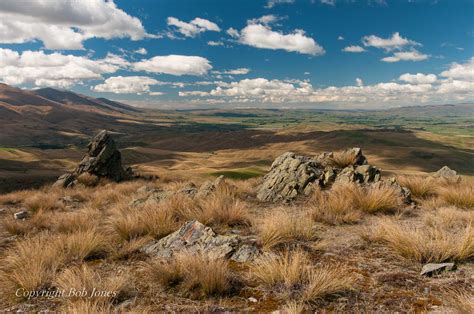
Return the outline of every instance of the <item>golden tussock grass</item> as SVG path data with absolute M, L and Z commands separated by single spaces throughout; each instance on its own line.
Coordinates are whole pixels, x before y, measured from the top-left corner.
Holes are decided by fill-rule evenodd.
M 316 221 L 323 222 L 328 224 L 335 225 L 350 223 L 355 223 L 361 220 L 364 213 L 374 214 L 375 213 L 389 213 L 393 212 L 403 205 L 403 203 L 398 191 L 388 185 L 368 186 L 362 187 L 352 183 L 339 183 L 334 185 L 331 190 L 325 191 L 316 190 L 308 202 L 312 218 Z
M 206 298 L 211 296 L 224 295 L 229 292 L 231 285 L 232 275 L 227 261 L 222 259 L 210 259 L 209 257 L 200 255 L 178 254 L 168 261 L 162 260 L 156 260 L 142 265 L 142 269 L 146 277 L 151 283 L 158 282 L 161 287 L 165 289 L 177 288 L 182 293 L 186 296 L 196 299 Z
M 380 219 L 372 232 L 372 236 L 374 240 L 381 241 L 400 255 L 406 258 L 421 262 L 462 261 L 474 257 L 474 230 L 472 224 L 472 219 L 466 220 L 466 216 L 460 212 L 458 217 L 454 217 L 455 213 L 452 211 L 441 215 L 435 212 L 426 215 L 435 215 L 434 217 L 426 218 L 423 224 L 417 226 L 391 218 L 384 218 Z
M 108 236 L 102 232 L 92 229 L 85 230 L 79 230 L 73 233 L 63 234 L 58 235 L 58 241 L 62 244 L 65 257 L 67 261 L 82 261 L 88 259 L 105 257 L 104 256 L 111 251 L 110 244 L 110 240 Z
M 50 284 L 58 268 L 64 264 L 65 260 L 64 252 L 60 249 L 60 243 L 48 233 L 28 238 L 18 242 L 10 249 L 6 252 L 2 262 L 0 274 L 0 284 L 1 294 L 8 298 L 14 298 L 16 289 L 22 288 L 28 291 L 33 291 L 42 288 L 47 288 Z
M 434 196 L 439 182 L 432 178 L 428 177 L 415 176 L 411 175 L 412 176 L 398 176 L 396 180 L 402 186 L 407 188 L 411 191 L 411 195 L 416 198 L 420 198 L 425 199 Z
M 354 164 L 356 160 L 356 155 L 353 153 L 349 151 L 343 151 L 339 152 L 334 152 L 332 157 L 330 159 L 330 163 L 334 166 L 338 167 L 339 168 L 344 168 L 351 165 L 355 165 Z
M 63 213 L 55 218 L 54 223 L 54 230 L 61 233 L 72 233 L 77 231 L 81 231 L 99 228 L 101 221 L 103 218 L 103 213 L 97 209 L 90 207 L 86 206 L 74 212 Z
M 53 222 L 52 217 L 56 217 L 56 215 L 52 215 L 51 212 L 47 212 L 40 210 L 37 212 L 32 214 L 32 216 L 27 219 L 23 220 L 17 220 L 12 217 L 6 217 L 2 222 L 3 227 L 9 234 L 14 235 L 21 235 L 34 234 L 44 230 L 52 229 Z
M 293 301 L 289 301 L 281 308 L 282 313 L 287 314 L 296 314 L 305 313 L 306 307 L 304 303 L 303 302 Z
M 277 246 L 297 241 L 311 241 L 316 239 L 317 235 L 312 222 L 308 213 L 304 212 L 300 213 L 282 208 L 275 208 L 263 217 L 256 227 L 260 236 L 263 245 L 267 250 Z
M 174 213 L 172 212 L 170 207 L 152 204 L 148 204 L 140 208 L 130 208 L 126 207 L 116 211 L 109 221 L 110 224 L 120 238 L 127 241 L 147 235 L 157 238 L 163 237 L 176 230 L 177 224 Z
M 474 313 L 474 296 L 473 292 L 465 289 L 461 290 L 457 290 L 449 291 L 446 295 L 448 305 L 456 309 L 458 313 L 464 313 L 468 314 L 470 313 Z
M 297 250 L 292 252 L 288 251 L 281 253 L 263 255 L 251 264 L 249 271 L 249 278 L 258 285 L 268 290 L 274 291 L 284 298 L 297 298 L 302 301 L 311 302 L 327 295 L 345 291 L 349 291 L 354 289 L 356 278 L 349 269 L 342 265 L 338 264 L 331 264 L 323 266 L 314 266 L 308 254 L 301 250 Z
M 334 225 L 359 222 L 363 215 L 361 211 L 356 208 L 354 202 L 353 193 L 350 189 L 349 191 L 345 188 L 354 189 L 353 185 L 349 186 L 343 185 L 335 185 L 330 191 L 324 192 L 319 190 L 315 191 L 310 201 L 310 209 L 312 218 L 316 221 Z
M 84 264 L 79 266 L 73 266 L 64 270 L 57 275 L 53 283 L 59 290 L 63 290 L 67 293 L 72 290 L 75 291 L 82 291 L 83 289 L 87 292 L 85 296 L 73 296 L 67 300 L 85 299 L 96 300 L 101 303 L 112 303 L 118 300 L 131 292 L 130 280 L 125 274 L 112 274 L 109 276 L 104 278 L 87 265 Z
M 445 185 L 438 188 L 437 192 L 441 200 L 446 204 L 455 206 L 460 208 L 467 209 L 474 209 L 474 183 L 463 181 L 457 184 Z
M 376 213 L 381 212 L 383 213 L 392 212 L 403 205 L 403 203 L 398 191 L 395 189 L 387 185 L 377 185 L 379 186 L 359 187 L 355 188 L 350 192 L 354 194 L 354 201 L 356 208 L 362 211 L 369 213 Z
M 35 212 L 42 210 L 57 210 L 64 209 L 64 205 L 59 199 L 59 194 L 52 191 L 47 193 L 39 192 L 35 193 L 31 196 L 26 198 L 23 203 L 30 211 Z
M 115 308 L 110 304 L 105 304 L 97 300 L 82 300 L 75 302 L 70 302 L 64 305 L 61 309 L 61 313 L 80 314 L 104 314 L 113 313 Z

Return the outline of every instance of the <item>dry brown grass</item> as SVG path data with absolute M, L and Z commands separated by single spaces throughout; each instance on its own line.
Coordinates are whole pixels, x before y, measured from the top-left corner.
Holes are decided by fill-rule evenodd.
M 403 205 L 403 203 L 398 191 L 395 189 L 387 185 L 377 185 L 379 186 L 359 187 L 352 190 L 354 201 L 356 208 L 362 211 L 369 213 L 386 213 L 394 211 Z
M 469 209 L 474 209 L 474 183 L 463 181 L 458 184 L 445 185 L 438 188 L 437 192 L 441 200 L 446 204 L 455 206 L 460 208 Z
M 171 210 L 170 207 L 165 206 L 148 204 L 141 208 L 129 208 L 127 207 L 117 210 L 115 214 L 110 219 L 110 223 L 112 227 L 122 240 L 123 239 L 129 241 L 133 239 L 147 235 L 154 237 L 158 239 L 167 235 L 176 230 L 177 226 L 175 215 Z
M 52 212 L 47 212 L 40 210 L 27 219 L 23 220 L 17 220 L 12 217 L 6 217 L 2 222 L 3 227 L 9 234 L 14 235 L 21 235 L 34 234 L 44 230 L 52 229 L 53 222 L 51 219 L 57 216 L 50 213 Z
M 77 231 L 81 231 L 99 228 L 101 222 L 104 218 L 102 212 L 94 208 L 86 206 L 81 209 L 74 212 L 63 213 L 54 219 L 54 230 L 61 233 L 72 233 Z
M 305 313 L 306 308 L 304 303 L 302 302 L 293 301 L 289 301 L 281 308 L 282 313 L 287 314 L 296 314 Z
M 42 210 L 44 211 L 49 210 L 57 210 L 64 209 L 64 204 L 59 201 L 59 193 L 53 191 L 49 191 L 51 192 L 45 193 L 41 192 L 33 193 L 33 195 L 25 199 L 23 203 L 30 211 L 35 212 Z
M 330 159 L 331 164 L 339 168 L 344 168 L 351 165 L 355 165 L 354 164 L 356 160 L 356 156 L 352 153 L 349 151 L 343 151 L 339 152 L 334 152 L 332 157 Z
M 0 289 L 4 297 L 10 299 L 15 298 L 15 290 L 21 288 L 30 291 L 48 287 L 56 272 L 65 262 L 65 256 L 63 252 L 60 248 L 60 243 L 54 238 L 50 234 L 46 233 L 17 242 L 14 247 L 7 251 L 2 261 L 0 276 Z
M 338 264 L 320 266 L 310 269 L 308 280 L 308 284 L 303 294 L 303 300 L 310 302 L 315 301 L 327 295 L 335 294 L 341 292 L 351 291 L 355 289 L 356 278 L 346 266 Z
M 75 266 L 65 269 L 58 275 L 54 281 L 54 286 L 60 290 L 64 290 L 67 294 L 71 291 L 78 292 L 85 291 L 85 295 L 71 295 L 68 299 L 68 301 L 82 299 L 96 300 L 97 302 L 106 304 L 111 303 L 122 298 L 124 294 L 129 294 L 131 290 L 129 278 L 123 274 L 114 274 L 105 278 L 104 278 L 88 266 L 84 264 L 80 266 Z
M 65 313 L 76 314 L 104 314 L 113 313 L 115 308 L 110 304 L 105 304 L 96 300 L 81 300 L 79 301 L 65 304 L 61 309 L 61 312 Z
M 428 177 L 415 176 L 401 176 L 397 177 L 397 182 L 402 186 L 407 188 L 411 191 L 411 195 L 416 198 L 420 198 L 425 199 L 431 197 L 435 195 L 438 183 L 435 179 Z
M 454 211 L 443 215 L 435 212 L 426 214 L 436 216 L 429 218 L 425 218 L 424 223 L 418 226 L 391 218 L 383 218 L 379 220 L 373 231 L 373 239 L 380 241 L 402 256 L 420 262 L 425 262 L 462 261 L 474 257 L 474 230 L 472 226 L 472 219 L 467 218 L 464 214 L 460 213 L 458 217 L 454 217 Z
M 104 256 L 111 251 L 109 237 L 105 234 L 99 231 L 92 229 L 85 230 L 80 230 L 73 233 L 65 234 L 61 234 L 58 236 L 58 240 L 63 246 L 64 254 L 67 261 L 82 261 L 87 259 L 100 258 Z
M 316 221 L 334 225 L 359 222 L 363 216 L 362 212 L 355 207 L 352 190 L 356 187 L 352 185 L 348 186 L 344 185 L 335 185 L 330 191 L 324 192 L 318 190 L 314 192 L 313 196 L 310 201 L 310 209 L 312 218 Z
M 277 246 L 297 241 L 311 241 L 316 239 L 317 235 L 309 214 L 305 212 L 300 213 L 283 208 L 274 208 L 267 214 L 263 218 L 257 226 L 258 231 L 263 245 L 267 250 Z
M 260 286 L 268 290 L 275 292 L 281 297 L 285 299 L 298 299 L 302 301 L 311 302 L 330 294 L 353 290 L 356 278 L 348 268 L 338 264 L 334 264 L 322 266 L 313 266 L 309 255 L 300 249 L 293 252 L 288 251 L 277 254 L 271 254 L 263 255 L 251 264 L 249 272 L 250 279 Z
M 99 183 L 99 179 L 97 176 L 87 173 L 83 173 L 77 177 L 77 180 L 79 184 L 82 184 L 87 187 L 94 187 Z
M 446 297 L 447 297 L 448 304 L 452 307 L 457 310 L 457 313 L 464 313 L 468 314 L 470 313 L 474 313 L 474 292 L 467 290 L 455 290 L 447 293 Z
M 222 259 L 211 259 L 205 256 L 200 255 L 178 254 L 168 261 L 163 261 L 157 260 L 143 265 L 143 270 L 150 282 L 158 282 L 162 288 L 167 289 L 176 288 L 187 297 L 198 299 L 219 295 L 225 295 L 231 287 L 231 271 L 230 273 L 228 262 Z

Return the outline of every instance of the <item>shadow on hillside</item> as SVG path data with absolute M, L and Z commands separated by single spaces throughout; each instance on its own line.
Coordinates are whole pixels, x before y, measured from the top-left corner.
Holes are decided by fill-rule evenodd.
M 174 136 L 164 137 L 154 142 L 153 146 L 162 149 L 178 152 L 209 152 L 228 149 L 253 149 L 262 147 L 268 144 L 297 142 L 306 141 L 306 145 L 314 151 L 339 150 L 351 147 L 361 147 L 367 154 L 377 156 L 387 163 L 399 167 L 414 166 L 425 172 L 432 172 L 446 165 L 465 175 L 474 175 L 474 150 L 468 149 L 461 149 L 440 143 L 416 137 L 414 132 L 403 130 L 378 130 L 368 129 L 306 132 L 305 133 L 277 134 L 272 131 L 246 129 L 234 131 L 187 133 Z M 242 162 L 251 167 L 251 163 L 246 162 L 244 155 L 241 161 L 236 161 L 234 166 L 243 166 Z M 290 144 L 288 150 L 293 150 Z

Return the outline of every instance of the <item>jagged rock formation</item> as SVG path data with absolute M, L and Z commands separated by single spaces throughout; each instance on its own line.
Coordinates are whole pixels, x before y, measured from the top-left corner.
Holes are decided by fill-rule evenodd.
M 188 221 L 183 227 L 171 234 L 159 240 L 148 244 L 142 248 L 143 252 L 156 257 L 169 258 L 178 253 L 193 254 L 204 254 L 212 259 L 219 258 L 229 258 L 235 261 L 244 262 L 253 259 L 259 252 L 256 246 L 250 243 L 244 243 L 243 239 L 236 235 L 218 235 L 210 228 L 197 221 Z
M 88 174 L 97 178 L 106 178 L 118 182 L 123 180 L 131 176 L 131 169 L 126 170 L 122 167 L 121 154 L 110 134 L 106 130 L 102 130 L 94 137 L 88 145 L 88 151 L 81 161 L 76 169 L 72 173 L 68 173 L 60 176 L 54 186 L 69 187 L 74 186 L 77 182 L 77 178 L 84 174 Z
M 433 176 L 431 177 L 439 179 L 444 179 L 448 180 L 452 182 L 457 182 L 461 181 L 461 176 L 457 175 L 457 173 L 456 171 L 451 169 L 447 166 L 444 166 L 440 169 L 431 175 Z
M 263 182 L 257 194 L 257 198 L 262 201 L 288 201 L 294 199 L 296 196 L 309 193 L 314 185 L 325 186 L 329 186 L 334 183 L 349 182 L 368 183 L 380 181 L 380 170 L 373 166 L 367 164 L 367 160 L 360 148 L 352 148 L 338 154 L 345 159 L 347 164 L 341 165 L 340 157 L 335 156 L 333 152 L 326 152 L 312 158 L 305 156 L 299 156 L 291 152 L 287 152 L 280 156 L 274 161 L 268 174 L 264 177 Z
M 224 180 L 224 176 L 221 175 L 214 180 L 206 181 L 198 188 L 192 183 L 189 183 L 180 190 L 174 192 L 172 191 L 166 191 L 158 188 L 154 188 L 147 186 L 143 186 L 137 190 L 138 197 L 134 199 L 130 202 L 130 206 L 139 206 L 143 204 L 157 203 L 174 195 L 179 194 L 185 195 L 191 198 L 198 197 L 207 197 L 219 188 L 223 184 Z

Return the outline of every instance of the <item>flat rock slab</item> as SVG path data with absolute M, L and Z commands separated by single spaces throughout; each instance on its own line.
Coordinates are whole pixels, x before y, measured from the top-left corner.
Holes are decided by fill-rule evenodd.
M 248 261 L 258 254 L 258 249 L 252 248 L 248 245 L 241 245 L 238 235 L 218 235 L 210 228 L 197 221 L 190 221 L 185 223 L 183 227 L 166 237 L 148 244 L 142 248 L 143 252 L 156 257 L 169 258 L 178 253 L 183 253 L 195 255 L 199 254 L 203 254 L 212 259 L 221 258 L 229 258 L 241 262 Z
M 427 276 L 431 276 L 437 274 L 441 272 L 454 270 L 456 267 L 454 263 L 430 263 L 424 265 L 420 273 L 420 275 Z

